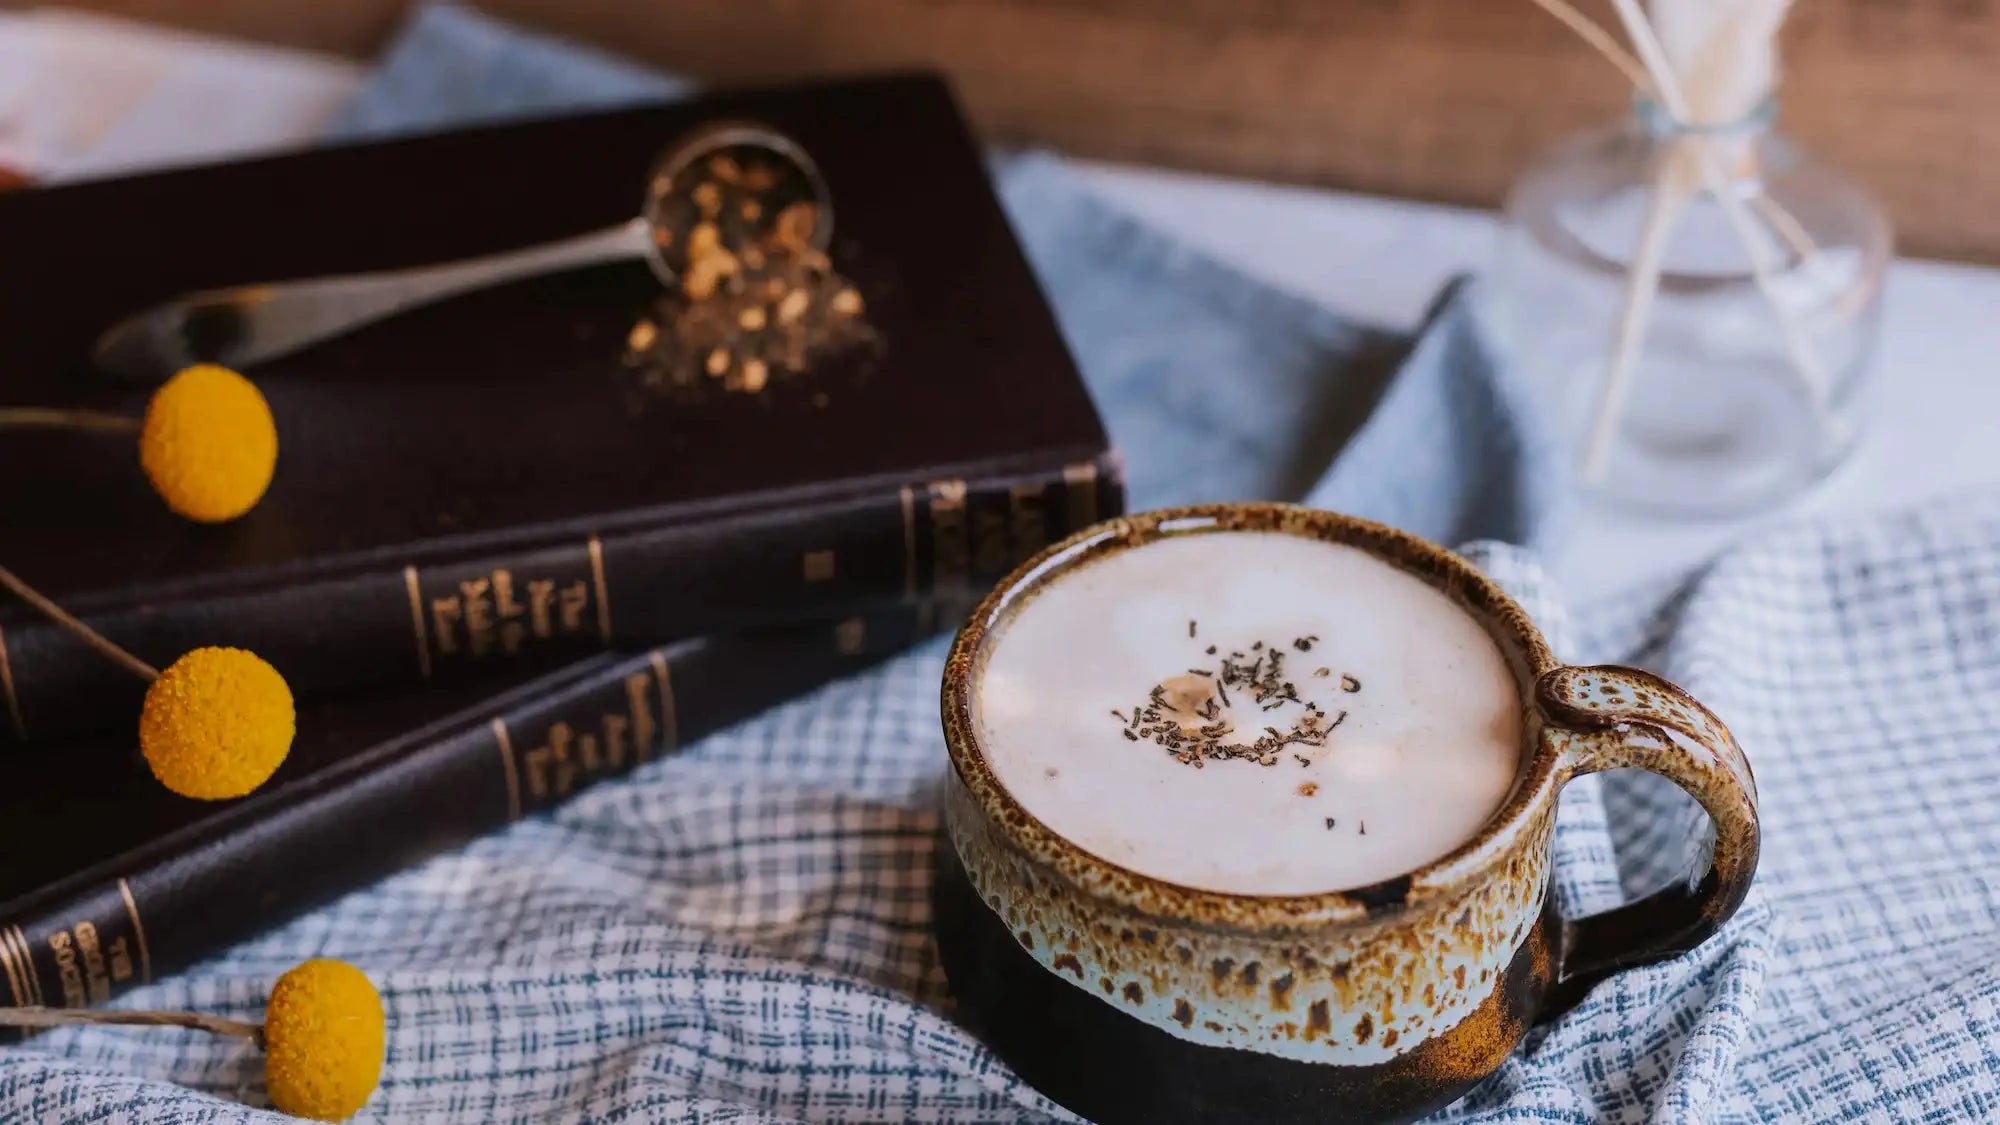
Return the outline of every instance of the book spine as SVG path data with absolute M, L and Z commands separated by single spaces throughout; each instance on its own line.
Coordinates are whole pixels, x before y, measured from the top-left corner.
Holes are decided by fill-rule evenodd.
M 224 645 L 252 650 L 277 668 L 301 703 L 441 682 L 497 666 L 548 667 L 608 648 L 641 646 L 711 632 L 829 617 L 887 603 L 936 606 L 948 621 L 1015 564 L 1056 538 L 1122 509 L 1122 486 L 1109 456 L 1047 470 L 925 480 L 799 509 L 783 507 L 573 539 L 503 554 L 397 565 L 282 584 L 258 584 L 170 601 L 70 609 L 110 639 L 159 668 L 197 646 Z M 133 725 L 147 685 L 64 630 L 13 605 L 0 620 L 0 727 L 16 743 Z
M 675 751 L 680 745 L 841 675 L 857 671 L 927 635 L 928 625 L 915 609 L 901 609 L 837 622 L 682 642 L 635 656 L 601 654 L 405 737 L 368 747 L 317 772 L 286 799 L 145 849 L 32 896 L 0 920 L 0 1004 L 75 1007 L 96 1005 L 324 902 L 509 823 L 549 808 L 587 785 Z

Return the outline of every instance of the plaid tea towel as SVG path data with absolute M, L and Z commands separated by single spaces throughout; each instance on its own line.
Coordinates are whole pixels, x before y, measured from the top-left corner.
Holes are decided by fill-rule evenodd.
M 1067 1121 L 952 1022 L 928 927 L 927 885 L 943 752 L 935 708 L 942 649 L 935 644 L 761 716 L 536 818 L 342 900 L 124 999 L 129 1006 L 190 1007 L 256 1019 L 272 978 L 305 956 L 355 961 L 381 986 L 393 1025 L 383 1084 L 362 1121 Z M 1565 657 L 1630 656 L 1682 682 L 1726 717 L 1749 749 L 1763 794 L 1766 858 L 1750 903 L 1721 936 L 1686 958 L 1615 977 L 1442 1118 L 1482 1122 L 1985 1121 L 2000 1113 L 2000 1066 L 1988 1045 L 2000 1016 L 1995 905 L 2000 870 L 2000 494 L 1960 498 L 1902 514 L 1799 526 L 1731 552 L 1667 601 L 1622 601 L 1567 618 L 1527 549 L 1487 541 L 1466 551 L 1529 606 Z M 1304 496 L 1379 514 L 1435 536 L 1486 535 L 1533 543 L 1554 525 L 1532 428 L 1514 426 L 1505 383 L 1482 376 L 1476 339 L 1458 335 L 1449 301 L 1392 379 L 1397 343 L 1234 276 L 1096 204 L 1050 159 L 999 165 L 1007 199 L 1115 434 L 1131 459 L 1136 503 L 1235 495 Z M 269 1122 L 256 1054 L 186 1032 L 71 1029 L 0 1051 L 0 1121 Z M 421 12 L 350 123 L 443 123 L 485 106 L 533 110 L 662 92 L 645 73 L 446 8 Z M 1566 909 L 1592 911 L 1656 884 L 1679 867 L 1691 809 L 1679 791 L 1615 775 L 1571 785 L 1558 833 L 1558 879 Z

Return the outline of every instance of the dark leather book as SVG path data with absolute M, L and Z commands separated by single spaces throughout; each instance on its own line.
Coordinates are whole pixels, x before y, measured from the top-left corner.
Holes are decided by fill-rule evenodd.
M 156 666 L 200 644 L 237 644 L 271 660 L 303 703 L 463 678 L 474 667 L 550 667 L 597 649 L 840 614 L 887 602 L 960 604 L 1046 540 L 1117 510 L 1122 498 L 1105 435 L 1050 313 L 989 186 L 981 155 L 946 86 L 931 77 L 895 77 L 818 85 L 306 152 L 228 165 L 0 195 L 0 404 L 142 411 L 146 390 L 90 370 L 93 338 L 118 317 L 192 290 L 258 281 L 434 263 L 583 233 L 636 215 L 655 153 L 691 128 L 724 116 L 759 118 L 794 136 L 816 159 L 833 193 L 833 263 L 862 293 L 879 342 L 752 393 L 656 394 L 636 384 L 624 359 L 632 330 L 663 294 L 644 264 L 611 264 L 510 283 L 419 309 L 248 371 L 269 399 L 281 437 L 277 474 L 261 505 L 234 523 L 205 527 L 172 516 L 144 481 L 127 435 L 11 430 L 0 444 L 0 563 Z M 144 685 L 15 602 L 0 600 L 0 730 L 33 739 L 132 723 Z
M 317 905 L 554 803 L 600 778 L 621 774 L 726 724 L 897 652 L 933 628 L 921 610 L 901 607 L 841 621 L 680 642 L 638 655 L 600 654 L 541 676 L 514 675 L 500 691 L 464 686 L 307 709 L 291 756 L 271 782 L 249 797 L 223 804 L 180 799 L 155 783 L 125 738 L 97 746 L 56 747 L 10 759 L 0 818 L 0 1004 L 86 1007 L 169 972 Z

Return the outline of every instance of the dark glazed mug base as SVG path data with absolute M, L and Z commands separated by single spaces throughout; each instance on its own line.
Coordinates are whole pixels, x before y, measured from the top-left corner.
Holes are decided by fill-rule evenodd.
M 1316 1064 L 1245 1050 L 1192 1043 L 1142 1021 L 1050 972 L 1023 950 L 1002 920 L 976 895 L 948 838 L 938 839 L 932 900 L 941 958 L 957 1007 L 957 1017 L 1028 1083 L 1066 1108 L 1100 1125 L 1218 1122 L 1322 1123 L 1331 1122 L 1395 1123 L 1412 1121 L 1458 1099 L 1503 1061 L 1532 1019 L 1535 1000 L 1546 992 L 1555 958 L 1548 939 L 1561 930 L 1550 904 L 1484 1004 L 1455 1028 L 1386 1063 L 1367 1066 Z

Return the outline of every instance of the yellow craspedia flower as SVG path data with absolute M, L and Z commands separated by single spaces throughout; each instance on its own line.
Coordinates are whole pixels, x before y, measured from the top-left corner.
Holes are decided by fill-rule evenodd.
M 140 465 L 153 486 L 173 511 L 193 521 L 213 523 L 235 519 L 253 508 L 272 481 L 277 455 L 277 432 L 267 401 L 252 382 L 226 367 L 204 364 L 183 369 L 158 388 L 150 401 L 140 432 Z
M 379 995 L 362 971 L 345 962 L 316 958 L 294 967 L 279 978 L 269 1000 L 264 1028 L 267 1088 L 273 1105 L 287 1114 L 324 1121 L 339 1121 L 352 1115 L 364 1105 L 378 1084 L 385 1053 L 385 1015 Z
M 139 746 L 152 772 L 170 791 L 192 798 L 214 800 L 244 796 L 266 781 L 286 758 L 296 730 L 293 697 L 281 674 L 259 657 L 242 649 L 209 647 L 192 650 L 164 670 L 147 691 L 139 724 Z

